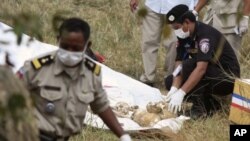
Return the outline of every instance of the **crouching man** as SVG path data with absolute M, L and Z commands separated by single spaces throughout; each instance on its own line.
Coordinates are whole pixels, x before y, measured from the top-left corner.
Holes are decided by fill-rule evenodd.
M 213 99 L 212 94 L 222 96 L 231 94 L 233 91 L 235 77 L 240 77 L 240 67 L 234 51 L 228 42 L 220 32 L 212 27 L 203 23 L 196 21 L 196 18 L 186 5 L 177 5 L 169 11 L 166 17 L 167 21 L 172 27 L 178 39 L 177 54 L 175 66 L 181 69 L 180 73 L 166 77 L 165 82 L 166 87 L 169 91 L 166 99 L 169 103 L 169 111 L 176 113 L 181 110 L 181 106 L 184 99 L 190 101 L 194 104 L 188 113 L 191 118 L 196 119 L 201 117 L 205 117 L 212 114 L 216 110 L 219 105 L 220 104 Z

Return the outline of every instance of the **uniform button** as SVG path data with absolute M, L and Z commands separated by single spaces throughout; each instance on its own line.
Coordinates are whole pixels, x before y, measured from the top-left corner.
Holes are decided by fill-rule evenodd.
M 41 61 L 42 63 L 46 63 L 46 59 L 42 59 Z
M 45 111 L 50 114 L 54 113 L 55 109 L 55 105 L 52 103 L 47 103 L 46 108 L 45 106 Z

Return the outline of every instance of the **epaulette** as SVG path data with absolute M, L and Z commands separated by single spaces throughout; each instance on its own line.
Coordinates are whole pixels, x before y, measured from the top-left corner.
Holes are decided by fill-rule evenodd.
M 44 66 L 45 65 L 52 63 L 54 59 L 54 56 L 52 55 L 48 55 L 38 58 L 36 58 L 31 61 L 31 63 L 34 69 L 37 70 Z
M 96 75 L 99 76 L 101 71 L 101 66 L 96 63 L 90 59 L 86 57 L 85 59 L 85 63 L 86 67 Z

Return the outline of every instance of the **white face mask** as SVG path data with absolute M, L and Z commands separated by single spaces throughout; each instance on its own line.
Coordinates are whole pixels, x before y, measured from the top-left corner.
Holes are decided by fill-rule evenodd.
M 190 36 L 190 32 L 189 31 L 185 32 L 181 29 L 183 28 L 178 28 L 180 29 L 174 30 L 174 31 L 177 37 L 182 38 L 180 39 L 184 39 Z
M 57 55 L 59 59 L 64 65 L 69 66 L 71 67 L 76 65 L 82 61 L 83 59 L 83 52 L 74 52 L 65 50 L 61 48 L 60 47 L 57 53 Z

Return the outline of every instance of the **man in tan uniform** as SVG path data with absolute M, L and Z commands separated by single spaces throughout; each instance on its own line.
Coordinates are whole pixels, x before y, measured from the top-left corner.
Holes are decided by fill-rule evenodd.
M 233 48 L 237 56 L 239 56 L 239 51 L 241 47 L 242 36 L 248 31 L 248 25 L 250 9 L 250 0 L 211 0 L 208 9 L 204 18 L 204 23 L 211 25 L 222 33 L 223 33 L 227 40 Z
M 19 72 L 22 76 L 22 78 L 30 91 L 36 108 L 35 113 L 40 131 L 40 141 L 65 141 L 71 136 L 80 133 L 83 127 L 83 123 L 88 106 L 90 105 L 92 112 L 99 115 L 104 122 L 116 135 L 122 141 L 131 141 L 130 136 L 124 132 L 117 120 L 109 105 L 106 93 L 102 86 L 101 71 L 101 67 L 84 54 L 85 50 L 92 44 L 88 41 L 90 33 L 90 26 L 84 21 L 77 18 L 71 18 L 64 21 L 59 30 L 59 50 L 26 62 Z

